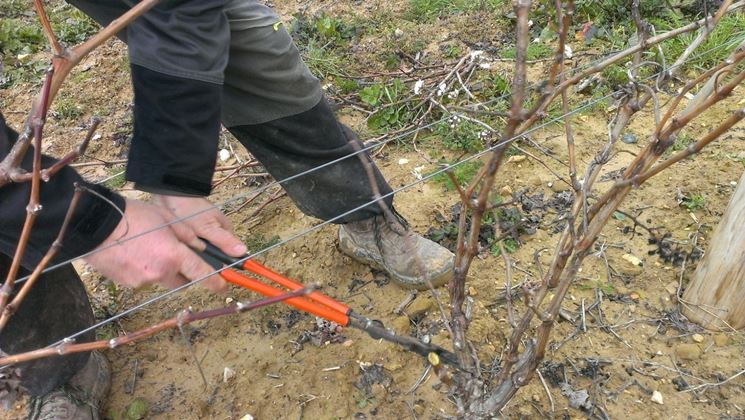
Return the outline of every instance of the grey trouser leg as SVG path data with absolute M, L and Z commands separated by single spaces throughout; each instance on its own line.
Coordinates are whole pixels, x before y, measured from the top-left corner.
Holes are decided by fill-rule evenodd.
M 231 27 L 230 55 L 224 80 L 223 122 L 231 132 L 264 166 L 278 181 L 309 170 L 314 171 L 282 184 L 290 197 L 303 213 L 325 220 L 329 220 L 373 201 L 374 196 L 367 173 L 351 141 L 361 148 L 361 143 L 348 128 L 341 126 L 323 98 L 319 83 L 302 61 L 300 53 L 283 27 L 264 26 L 242 29 Z M 365 219 L 382 213 L 378 203 L 373 203 L 334 222 L 341 223 Z M 372 164 L 378 186 L 382 195 L 388 194 L 391 190 L 377 168 Z M 228 22 L 243 22 L 241 16 L 228 13 Z M 344 157 L 348 158 L 317 170 L 312 170 Z M 390 206 L 393 198 L 389 196 L 383 201 Z M 367 155 L 363 154 L 364 159 L 371 162 Z
M 321 100 L 315 107 L 299 114 L 260 124 L 229 127 L 231 132 L 267 169 L 275 179 L 282 180 L 308 170 L 313 172 L 282 184 L 290 197 L 304 213 L 325 220 L 334 219 L 334 223 L 344 223 L 366 219 L 383 213 L 379 204 L 373 201 L 375 197 L 369 181 L 369 177 L 359 157 L 352 154 L 357 150 L 351 142 L 363 147 L 351 131 L 339 124 L 325 100 Z M 382 175 L 364 153 L 362 157 L 371 163 L 381 195 L 387 195 L 391 190 Z M 315 169 L 344 156 L 348 158 L 319 169 Z M 338 219 L 334 218 L 361 206 L 365 207 Z M 384 198 L 384 203 L 391 207 L 393 196 Z
M 0 334 L 0 350 L 8 355 L 42 348 L 88 327 L 94 323 L 94 317 L 86 291 L 77 273 L 70 264 L 42 275 Z M 15 365 L 21 372 L 21 385 L 33 396 L 40 396 L 65 383 L 84 366 L 88 359 L 90 353 L 79 353 L 66 356 L 55 356 Z M 0 277 L 4 278 L 10 266 L 10 258 L 0 253 Z M 77 339 L 81 342 L 91 341 L 96 337 L 92 331 Z M 22 270 L 19 277 L 27 275 L 28 271 Z
M 256 0 L 223 0 L 223 11 L 229 30 L 229 38 L 223 41 L 229 45 L 217 45 L 214 51 L 192 51 L 194 56 L 205 55 L 204 61 L 215 64 L 199 75 L 180 75 L 167 60 L 168 54 L 156 55 L 143 50 L 149 46 L 180 57 L 188 52 L 180 55 L 172 52 L 179 47 L 176 36 L 187 28 L 178 20 L 180 13 L 168 21 L 155 10 L 140 18 L 148 21 L 136 22 L 122 37 L 130 46 L 131 61 L 150 69 L 184 77 L 192 77 L 208 81 L 223 80 L 222 122 L 278 181 L 349 155 L 356 150 L 323 99 L 319 81 L 309 72 L 292 40 L 274 12 Z M 326 220 L 375 200 L 367 173 L 358 156 L 351 156 L 324 169 L 315 171 L 283 185 L 297 206 L 307 214 Z M 70 0 L 73 4 L 104 25 L 128 9 L 129 0 Z M 382 213 L 377 204 L 371 204 L 363 210 L 336 221 L 341 223 L 363 219 Z M 217 53 L 225 47 L 229 51 L 222 75 L 214 74 L 215 69 L 222 68 Z M 390 193 L 390 188 L 375 167 L 375 176 L 382 194 Z M 198 38 L 223 39 L 226 31 L 214 29 L 214 35 L 202 34 Z M 172 33 L 171 40 L 161 40 L 161 33 Z M 195 31 L 201 30 L 211 26 L 203 22 Z M 188 8 L 185 4 L 183 13 L 189 18 Z M 148 30 L 152 40 L 145 44 Z M 390 205 L 392 196 L 384 201 Z M 212 0 L 209 5 L 220 3 Z

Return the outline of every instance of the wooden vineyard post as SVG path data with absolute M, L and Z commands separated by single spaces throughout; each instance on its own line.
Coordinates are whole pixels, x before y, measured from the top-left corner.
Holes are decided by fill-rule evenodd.
M 684 304 L 682 313 L 692 321 L 708 329 L 720 330 L 733 328 L 738 329 L 745 327 L 745 173 L 744 173 L 722 218 L 714 232 L 708 250 L 698 266 L 693 278 L 682 296 Z

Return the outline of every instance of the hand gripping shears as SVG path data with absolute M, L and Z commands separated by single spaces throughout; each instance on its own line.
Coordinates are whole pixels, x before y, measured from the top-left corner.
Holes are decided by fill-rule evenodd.
M 386 328 L 381 321 L 369 319 L 354 312 L 348 306 L 333 299 L 317 291 L 313 291 L 307 295 L 288 299 L 282 302 L 288 305 L 305 312 L 335 323 L 343 327 L 351 327 L 364 331 L 374 339 L 382 339 L 399 345 L 406 349 L 426 358 L 431 362 L 434 359 L 460 369 L 460 365 L 455 354 L 443 348 L 430 343 L 426 343 L 412 336 L 399 335 L 390 329 Z M 208 241 L 204 240 L 206 247 L 204 251 L 198 252 L 203 259 L 214 268 L 219 271 L 220 275 L 228 282 L 255 292 L 267 297 L 275 297 L 286 293 L 286 291 L 267 284 L 247 275 L 225 266 L 238 267 L 246 271 L 262 277 L 291 291 L 303 289 L 303 285 L 291 279 L 273 271 L 252 259 L 243 259 L 230 257 Z

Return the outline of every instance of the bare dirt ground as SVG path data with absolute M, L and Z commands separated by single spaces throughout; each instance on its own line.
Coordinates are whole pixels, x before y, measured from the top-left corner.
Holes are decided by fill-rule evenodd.
M 694 159 L 685 160 L 632 194 L 623 206 L 624 213 L 610 223 L 563 306 L 571 314 L 587 313 L 583 320 L 559 322 L 540 376 L 519 392 L 502 413 L 507 418 L 575 418 L 607 416 L 611 418 L 745 418 L 745 381 L 742 377 L 692 393 L 691 387 L 721 382 L 745 368 L 742 333 L 704 331 L 680 317 L 677 293 L 687 282 L 696 263 L 693 241 L 703 250 L 744 169 L 745 127 L 740 126 Z M 248 414 L 258 419 L 437 418 L 455 413 L 446 389 L 418 357 L 349 329 L 326 337 L 318 333 L 316 319 L 279 305 L 246 314 L 216 319 L 188 328 L 188 342 L 176 331 L 106 353 L 114 368 L 114 382 L 105 412 L 112 419 L 129 418 L 135 405 L 145 406 L 147 418 L 241 418 Z M 270 268 L 304 282 L 320 282 L 324 291 L 368 317 L 380 320 L 400 333 L 428 335 L 435 344 L 451 346 L 430 292 L 421 292 L 400 316 L 393 311 L 409 294 L 383 276 L 343 255 L 337 250 L 336 228 L 328 225 L 259 257 Z M 73 123 L 51 119 L 46 126 L 47 153 L 60 156 L 82 138 L 84 129 L 74 128 L 93 114 L 105 116 L 99 134 L 82 162 L 116 161 L 126 156 L 126 135 L 130 122 L 131 94 L 123 45 L 114 40 L 88 58 L 74 74 L 61 95 L 76 98 L 83 112 Z M 534 254 L 547 265 L 559 234 L 565 188 L 546 168 L 527 155 L 518 152 L 498 178 L 499 194 L 521 200 L 521 214 L 534 222 L 536 232 L 519 234 L 520 247 L 509 256 L 516 268 L 515 282 L 538 277 Z M 487 251 L 474 263 L 467 287 L 475 302 L 470 334 L 486 368 L 501 354 L 508 330 L 504 299 L 504 261 Z M 287 238 L 319 222 L 300 213 L 288 198 L 279 198 L 252 216 L 256 203 L 230 215 L 237 232 L 248 241 Z M 426 182 L 396 195 L 396 207 L 421 234 L 448 224 L 459 197 L 440 183 Z M 251 300 L 257 297 L 239 288 L 219 297 L 197 287 L 128 315 L 100 334 L 104 336 L 137 330 L 189 307 L 196 310 L 223 306 L 231 300 Z M 394 188 L 416 181 L 416 174 L 438 169 L 434 161 L 453 154 L 431 140 L 420 143 L 416 152 L 409 143 L 387 147 L 375 160 Z M 163 291 L 119 289 L 80 266 L 99 317 L 107 317 Z M 574 117 L 579 162 L 586 164 L 606 141 L 608 116 L 600 108 Z M 641 139 L 638 144 L 625 144 L 604 173 L 608 180 L 640 151 L 653 117 L 649 113 L 638 116 L 629 130 Z M 19 127 L 36 88 L 19 84 L 3 91 L 2 108 L 11 123 Z M 533 134 L 532 139 L 560 160 L 566 159 L 561 126 L 550 126 Z M 277 6 L 285 17 L 302 8 L 342 14 L 354 8 L 347 2 L 285 2 Z M 733 96 L 691 128 L 691 135 L 703 133 L 729 109 L 742 104 L 742 87 Z M 80 166 L 85 176 L 98 181 L 124 169 L 121 164 Z M 211 199 L 221 201 L 252 188 L 238 179 L 219 186 Z M 343 121 L 364 132 L 363 115 L 347 106 L 338 111 Z M 457 29 L 456 21 L 421 29 L 437 38 Z M 679 198 L 694 195 L 702 196 L 704 205 L 691 209 L 679 206 Z M 660 238 L 670 233 L 664 244 L 650 243 L 650 232 L 635 224 L 630 215 Z M 234 141 L 235 155 L 219 165 L 230 165 L 247 156 Z M 555 160 L 544 159 L 554 171 L 564 174 L 567 169 Z M 146 197 L 125 184 L 121 193 L 134 197 Z M 380 41 L 373 37 L 359 42 L 371 50 Z M 541 151 L 524 141 L 519 146 L 537 156 Z M 628 262 L 628 254 L 642 260 L 641 266 Z M 651 400 L 655 390 L 663 396 L 660 404 Z M 10 416 L 22 417 L 23 402 Z M 194 358 L 198 359 L 207 382 L 206 387 Z M 396 2 L 377 6 L 396 11 Z

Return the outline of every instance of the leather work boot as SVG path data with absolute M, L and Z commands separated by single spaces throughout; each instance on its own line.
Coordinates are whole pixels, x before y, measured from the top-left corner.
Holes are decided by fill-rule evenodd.
M 29 420 L 65 420 L 69 419 L 92 420 L 99 420 L 101 405 L 109 389 L 111 380 L 111 374 L 108 362 L 100 352 L 93 352 L 84 368 L 73 376 L 68 383 L 43 396 L 33 398 L 30 403 Z
M 380 215 L 364 220 L 341 225 L 339 232 L 339 246 L 341 251 L 358 261 L 387 272 L 395 282 L 406 288 L 424 290 L 428 288 L 428 280 L 434 288 L 441 286 L 450 280 L 453 274 L 454 254 L 442 246 L 411 231 L 403 218 L 396 214 L 399 223 L 386 221 L 384 216 Z

